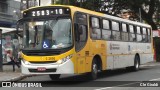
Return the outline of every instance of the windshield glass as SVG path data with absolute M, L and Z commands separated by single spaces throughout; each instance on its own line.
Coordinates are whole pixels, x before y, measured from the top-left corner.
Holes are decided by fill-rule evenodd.
M 69 19 L 64 19 L 60 18 L 62 19 L 43 20 L 39 21 L 33 21 L 26 22 L 22 25 L 24 25 L 24 30 L 23 43 L 24 49 L 30 50 L 37 49 L 58 49 L 65 48 L 69 47 L 73 45 L 72 37 L 71 24 L 71 20 Z

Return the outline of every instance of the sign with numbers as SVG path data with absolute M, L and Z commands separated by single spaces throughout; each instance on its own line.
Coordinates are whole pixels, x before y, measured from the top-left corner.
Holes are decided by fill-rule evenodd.
M 70 15 L 70 9 L 69 8 L 59 7 L 58 8 L 52 7 L 42 7 L 44 8 L 40 7 L 42 8 L 35 8 L 24 12 L 23 15 L 24 19 L 26 17 L 34 17 L 47 16 L 61 15 Z

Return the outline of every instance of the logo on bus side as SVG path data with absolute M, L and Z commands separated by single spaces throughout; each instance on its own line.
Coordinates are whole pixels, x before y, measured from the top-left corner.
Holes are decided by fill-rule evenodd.
M 110 44 L 110 50 L 120 50 L 120 45 L 118 44 Z
M 131 49 L 130 45 L 128 45 L 128 51 L 132 50 Z

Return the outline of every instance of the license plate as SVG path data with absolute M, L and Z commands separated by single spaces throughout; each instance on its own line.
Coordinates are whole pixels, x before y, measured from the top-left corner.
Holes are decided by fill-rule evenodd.
M 46 71 L 46 68 L 44 67 L 39 67 L 38 66 L 37 71 Z

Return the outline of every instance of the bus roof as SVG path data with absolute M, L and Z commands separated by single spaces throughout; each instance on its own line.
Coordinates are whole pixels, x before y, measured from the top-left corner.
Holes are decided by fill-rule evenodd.
M 138 22 L 125 19 L 119 17 L 113 16 L 98 12 L 89 10 L 87 9 L 82 8 L 74 6 L 66 5 L 50 5 L 46 6 L 39 6 L 30 8 L 26 10 L 24 10 L 24 12 L 30 10 L 31 9 L 45 7 L 50 7 L 54 6 L 61 7 L 68 7 L 72 10 L 75 11 L 79 11 L 90 14 L 90 15 L 94 15 L 106 18 L 112 20 L 123 22 L 136 25 L 143 26 L 148 28 L 152 28 L 151 27 L 150 25 Z
M 132 24 L 146 27 L 151 28 L 151 26 L 150 25 L 139 22 L 129 20 L 118 17 L 109 15 L 102 13 L 94 11 L 93 11 L 86 9 L 81 8 L 73 6 L 69 6 L 72 10 L 77 11 L 83 11 L 84 13 L 88 13 L 88 14 L 100 16 L 108 19 L 117 21 L 124 22 Z

